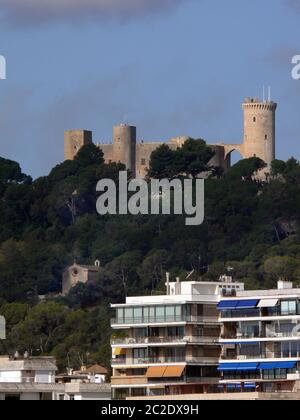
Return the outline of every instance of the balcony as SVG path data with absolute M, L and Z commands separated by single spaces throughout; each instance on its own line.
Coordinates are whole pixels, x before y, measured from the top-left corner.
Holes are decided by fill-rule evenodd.
M 176 337 L 151 337 L 129 338 L 130 337 L 124 338 L 112 339 L 111 342 L 112 345 L 120 345 L 133 346 L 143 344 L 155 345 L 164 344 L 213 344 L 211 343 L 218 344 L 219 339 L 216 337 L 192 336 Z
M 289 317 L 293 317 L 300 316 L 300 312 L 290 311 L 291 312 L 285 311 L 281 311 L 280 308 L 276 308 L 272 309 L 270 308 L 267 310 L 252 309 L 250 310 L 232 310 L 222 311 L 220 315 L 221 320 L 233 319 L 254 318 L 272 318 Z
M 235 360 L 240 361 L 258 359 L 280 359 L 295 358 L 299 358 L 300 354 L 295 353 L 295 354 L 291 353 L 277 352 L 263 352 L 259 354 L 234 355 L 233 354 L 225 355 L 224 354 L 220 356 L 221 360 Z
M 139 385 L 144 386 L 148 386 L 154 383 L 158 383 L 163 385 L 168 383 L 189 384 L 217 384 L 221 378 L 213 377 L 188 377 L 184 376 L 176 378 L 149 378 L 145 376 L 128 376 L 122 375 L 124 376 L 115 376 L 111 378 L 111 386 L 119 386 L 121 385 L 126 386 Z
M 148 378 L 145 376 L 115 376 L 111 378 L 111 384 L 112 386 L 121 385 L 143 385 L 147 384 Z
M 160 324 L 184 323 L 214 323 L 218 324 L 219 322 L 218 316 L 185 316 L 181 315 L 181 316 L 164 317 L 142 318 L 132 318 L 120 319 L 114 318 L 110 321 L 112 326 L 116 326 L 137 325 Z
M 185 356 L 180 357 L 152 357 L 135 359 L 129 358 L 117 358 L 111 360 L 111 366 L 125 366 L 129 365 L 132 366 L 141 365 L 162 364 L 166 364 L 185 363 L 189 364 L 210 365 L 214 365 L 218 364 L 219 357 L 204 356 L 202 357 Z
M 235 340 L 246 339 L 244 340 L 251 339 L 265 339 L 272 338 L 276 339 L 285 338 L 297 338 L 297 336 L 300 340 L 300 332 L 296 330 L 287 332 L 288 331 L 277 331 L 269 329 L 268 329 L 264 332 L 260 333 L 256 332 L 248 333 L 238 332 L 235 334 L 225 334 L 221 336 L 221 339 L 226 340 Z
M 270 330 L 266 332 L 266 338 L 297 338 L 297 336 L 300 340 L 300 332 L 296 330 L 294 331 L 272 331 Z

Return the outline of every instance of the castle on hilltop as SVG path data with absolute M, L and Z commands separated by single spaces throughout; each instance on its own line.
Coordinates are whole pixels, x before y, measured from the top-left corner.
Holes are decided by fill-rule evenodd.
M 242 144 L 227 144 L 221 143 L 208 145 L 214 150 L 215 154 L 211 161 L 211 165 L 222 167 L 225 170 L 229 168 L 231 163 L 231 152 L 238 151 L 244 158 L 257 157 L 262 159 L 270 168 L 272 162 L 275 158 L 275 125 L 277 104 L 271 100 L 265 101 L 261 101 L 257 98 L 246 98 L 242 105 L 244 113 L 244 135 Z M 136 178 L 145 178 L 148 169 L 151 155 L 151 153 L 164 143 L 174 150 L 182 146 L 189 137 L 181 137 L 173 138 L 165 142 L 146 142 L 137 140 L 137 131 L 136 127 L 123 124 L 118 126 L 114 127 L 113 140 L 112 144 L 98 144 L 98 147 L 102 149 L 104 156 L 106 162 L 121 162 L 128 168 Z M 85 130 L 71 130 L 65 132 L 64 143 L 64 156 L 65 160 L 73 160 L 80 148 L 85 145 L 93 142 L 93 132 Z

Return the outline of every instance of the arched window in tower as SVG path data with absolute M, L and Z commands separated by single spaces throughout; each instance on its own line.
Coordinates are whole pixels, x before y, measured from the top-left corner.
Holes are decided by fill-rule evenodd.
M 268 136 L 269 135 L 265 134 L 265 140 L 268 140 Z
M 256 123 L 256 117 L 253 117 L 253 122 Z

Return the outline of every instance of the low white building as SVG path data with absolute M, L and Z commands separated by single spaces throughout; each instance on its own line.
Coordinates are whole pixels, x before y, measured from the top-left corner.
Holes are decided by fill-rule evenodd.
M 55 390 L 55 376 L 57 369 L 55 359 L 50 357 L 20 358 L 13 359 L 6 356 L 0 356 L 0 400 L 51 400 L 53 397 L 53 393 Z
M 99 380 L 96 370 L 100 373 L 100 367 L 94 366 L 91 372 L 86 373 L 86 380 L 81 377 L 70 376 L 69 380 L 65 381 L 63 376 L 59 379 L 56 375 L 57 368 L 55 359 L 50 357 L 43 357 L 11 358 L 7 356 L 0 356 L 0 400 L 109 400 L 111 392 L 109 383 L 100 383 L 103 374 Z M 90 379 L 87 377 L 91 375 Z

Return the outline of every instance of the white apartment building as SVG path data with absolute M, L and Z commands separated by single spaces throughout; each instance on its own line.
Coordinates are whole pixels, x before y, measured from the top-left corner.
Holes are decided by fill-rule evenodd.
M 219 282 L 167 282 L 167 291 L 165 295 L 150 296 L 128 297 L 125 304 L 111 305 L 115 312 L 115 317 L 112 321 L 112 327 L 115 332 L 112 338 L 112 359 L 111 363 L 113 372 L 111 383 L 113 397 L 118 399 L 135 397 L 175 395 L 214 392 L 218 389 L 220 377 L 218 369 L 221 347 L 219 340 L 221 329 L 217 305 L 222 296 L 233 295 L 243 291 L 244 287 L 242 283 L 233 283 L 231 277 L 225 277 Z
M 300 376 L 299 370 L 300 366 L 300 288 L 294 288 L 292 283 L 279 281 L 277 290 L 263 290 L 251 291 L 237 290 L 236 297 L 222 298 L 218 305 L 222 327 L 220 342 L 222 349 L 218 371 L 223 375 L 219 385 L 226 392 L 254 391 L 259 392 L 296 392 L 300 390 L 299 384 Z

